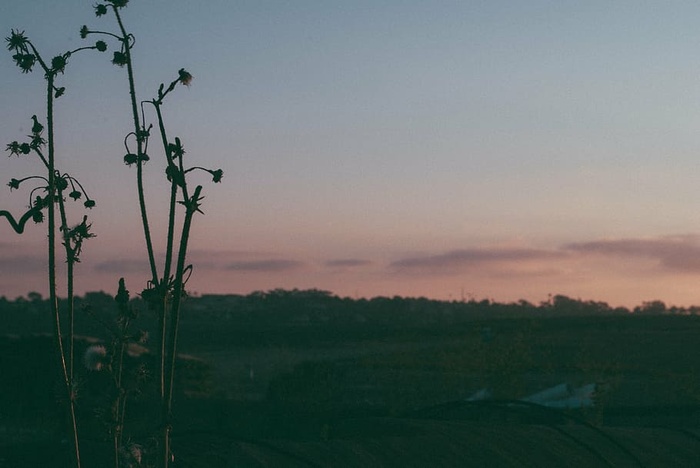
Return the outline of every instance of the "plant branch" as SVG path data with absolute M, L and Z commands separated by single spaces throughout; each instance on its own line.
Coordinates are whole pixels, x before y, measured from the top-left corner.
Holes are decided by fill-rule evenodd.
M 143 180 L 143 161 L 139 158 L 137 164 L 137 184 L 140 210 L 149 263 L 151 270 L 152 281 L 154 285 L 158 285 L 158 278 L 152 241 L 146 207 Z M 134 131 L 138 137 L 141 126 L 139 121 L 138 108 L 136 96 L 131 54 L 130 51 L 129 39 L 130 35 L 126 32 L 117 7 L 112 5 L 113 10 L 123 37 L 119 38 L 123 43 L 127 60 L 126 61 L 129 85 L 129 91 L 131 100 Z M 137 137 L 137 154 L 141 155 L 143 152 L 142 138 Z

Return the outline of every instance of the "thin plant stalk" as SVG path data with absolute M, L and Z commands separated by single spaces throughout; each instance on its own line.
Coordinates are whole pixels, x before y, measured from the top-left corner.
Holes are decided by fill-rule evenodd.
M 167 283 L 168 277 L 164 275 L 163 280 L 159 281 L 154 254 L 153 244 L 151 236 L 146 205 L 143 178 L 143 161 L 139 157 L 137 163 L 137 188 L 141 218 L 151 273 L 151 283 L 161 295 L 157 312 L 158 314 L 160 338 L 159 392 L 162 405 L 165 397 L 165 384 L 166 342 L 166 336 L 168 305 Z M 135 88 L 135 82 L 129 41 L 131 36 L 127 33 L 117 7 L 112 4 L 112 10 L 115 15 L 121 34 L 121 40 L 126 58 L 126 62 L 134 132 L 136 136 L 137 156 L 143 155 L 143 139 L 141 135 L 142 126 L 139 117 Z M 167 440 L 162 442 L 166 449 L 169 454 L 169 445 Z M 169 243 L 173 233 L 169 228 Z M 163 466 L 168 467 L 168 455 Z
M 169 281 L 173 254 L 174 243 L 175 211 L 178 186 L 174 178 L 171 182 L 171 190 L 169 203 L 168 222 L 167 240 L 163 281 Z M 161 346 L 159 375 L 160 379 L 160 390 L 161 402 L 165 402 L 166 359 L 167 332 L 166 313 L 168 309 L 167 296 L 163 304 L 164 308 L 160 318 L 160 340 Z M 161 101 L 154 101 L 152 101 L 156 111 L 159 129 L 168 165 L 174 165 L 172 155 L 168 141 L 160 105 Z
M 137 103 L 131 49 L 135 38 L 125 30 L 119 10 L 127 3 L 108 0 L 109 4 L 99 4 L 95 7 L 97 16 L 102 16 L 110 6 L 118 24 L 120 35 L 84 29 L 84 34 L 108 34 L 121 41 L 121 51 L 114 54 L 113 64 L 127 67 L 127 72 L 134 130 L 127 135 L 127 139 L 133 135 L 136 140 L 136 155 L 127 146 L 126 165 L 137 164 L 137 188 L 139 204 L 151 275 L 148 286 L 142 293 L 142 297 L 158 313 L 160 342 L 159 390 L 161 407 L 159 447 L 162 455 L 160 466 L 167 468 L 171 461 L 171 426 L 173 391 L 180 315 L 184 295 L 185 275 L 191 268 L 185 265 L 193 216 L 198 211 L 202 187 L 198 185 L 192 197 L 188 194 L 185 176 L 191 169 L 185 170 L 183 159 L 184 152 L 178 137 L 173 144 L 169 145 L 161 110 L 162 99 L 179 83 L 188 86 L 193 77 L 184 69 L 178 70 L 178 78 L 163 92 L 164 84 L 159 87 L 157 100 L 149 101 L 155 107 L 159 129 L 167 161 L 166 173 L 171 182 L 165 254 L 162 277 L 158 275 L 146 206 L 143 175 L 143 163 L 149 159 L 146 153 L 151 126 L 146 128 L 144 115 L 140 116 Z M 176 209 L 178 202 L 186 206 L 180 232 L 176 234 Z M 196 168 L 211 173 L 214 182 L 221 181 L 222 171 Z M 179 244 L 175 255 L 177 234 L 179 234 Z M 176 200 L 182 193 L 182 201 Z
M 167 281 L 170 276 L 170 272 L 173 254 L 174 242 L 174 235 L 175 215 L 176 201 L 178 186 L 174 178 L 171 182 L 171 190 L 169 203 L 167 241 L 164 271 L 162 280 Z M 171 151 L 168 142 L 163 118 L 161 110 L 161 101 L 153 101 L 152 103 L 156 111 L 160 133 L 168 165 L 174 165 Z
M 178 333 L 179 329 L 179 318 L 181 307 L 181 300 L 184 294 L 184 280 L 185 264 L 191 226 L 192 218 L 198 208 L 197 202 L 203 186 L 197 186 L 192 199 L 186 202 L 186 210 L 180 242 L 173 292 L 173 303 L 169 342 L 169 355 L 170 359 L 167 380 L 167 387 L 165 399 L 163 406 L 163 418 L 166 423 L 163 429 L 163 455 L 164 467 L 167 468 L 170 460 L 170 450 L 171 418 L 173 391 Z
M 120 278 L 118 292 L 115 298 L 119 307 L 118 329 L 113 332 L 113 352 L 110 364 L 110 368 L 114 385 L 117 393 L 112 408 L 112 426 L 113 458 L 116 468 L 121 467 L 120 450 L 122 444 L 124 429 L 126 410 L 126 405 L 128 394 L 123 382 L 124 366 L 124 356 L 127 350 L 128 344 L 130 338 L 128 333 L 131 319 L 131 315 L 128 303 L 129 301 L 129 293 L 126 289 L 124 279 Z M 112 330 L 110 326 L 107 326 L 108 330 Z
M 119 467 L 119 447 L 121 447 L 124 428 L 127 395 L 122 383 L 124 356 L 127 345 L 125 334 L 129 324 L 129 318 L 127 317 L 120 331 L 117 369 L 115 380 L 117 390 L 116 413 L 114 416 L 114 429 L 113 437 L 115 452 L 115 460 L 117 468 Z
M 174 179 L 171 182 L 171 189 L 168 214 L 168 225 L 166 245 L 165 263 L 162 281 L 166 284 L 165 282 L 169 281 L 172 261 L 172 257 L 174 241 L 175 214 L 177 191 L 177 185 Z M 160 348 L 159 385 L 161 403 L 165 402 L 166 359 L 167 337 L 167 324 L 166 317 L 169 310 L 168 299 L 167 294 L 163 299 L 163 311 L 159 317 Z M 159 128 L 166 157 L 168 164 L 172 164 L 172 157 L 167 140 L 166 132 L 159 103 L 153 102 L 157 115 Z
M 67 369 L 61 329 L 60 314 L 57 293 L 55 237 L 56 216 L 55 209 L 56 183 L 53 116 L 53 95 L 54 85 L 53 74 L 49 72 L 47 76 L 47 104 L 48 152 L 48 270 L 50 305 L 52 314 L 54 318 L 54 327 L 56 342 L 62 373 L 63 381 L 68 399 L 68 406 L 71 429 L 73 437 L 74 459 L 77 468 L 81 467 L 78 431 L 75 410 L 75 396 L 72 381 Z
M 68 313 L 68 344 L 69 348 L 68 359 L 68 367 L 69 381 L 74 383 L 74 335 L 74 310 L 75 306 L 74 302 L 74 271 L 75 259 L 74 254 L 71 248 L 70 241 L 68 234 L 68 228 L 65 204 L 61 194 L 59 192 L 58 199 L 61 221 L 61 232 L 63 232 L 64 246 L 66 254 L 67 270 L 66 286 Z
M 161 367 L 160 371 L 161 383 L 163 432 L 162 437 L 163 449 L 162 454 L 163 466 L 167 467 L 170 460 L 171 419 L 173 388 L 177 350 L 177 342 L 181 301 L 184 291 L 183 276 L 192 218 L 197 209 L 186 203 L 187 208 L 180 238 L 180 242 L 174 280 L 172 286 L 172 307 L 170 311 L 170 324 L 166 323 L 164 313 L 161 325 Z M 167 246 L 163 281 L 168 281 L 173 252 L 176 197 L 178 190 L 178 184 L 174 176 L 171 181 L 171 195 L 170 199 Z M 157 115 L 158 125 L 169 168 L 175 166 L 170 146 L 168 140 L 161 108 L 163 94 L 159 100 L 152 100 Z M 184 200 L 189 200 L 186 182 L 183 178 L 181 188 Z M 198 185 L 194 200 L 198 200 L 202 187 Z M 180 172 L 184 174 L 181 156 L 178 161 Z M 168 324 L 170 332 L 166 339 Z M 166 355 L 169 360 L 166 368 Z
M 143 141 L 140 136 L 141 130 L 141 125 L 139 119 L 131 55 L 129 41 L 130 36 L 126 31 L 124 26 L 118 9 L 115 5 L 111 5 L 114 12 L 122 35 L 120 39 L 123 43 L 126 56 L 126 62 L 128 77 L 130 98 L 132 106 L 132 114 L 134 127 L 137 143 L 137 155 L 143 154 Z M 156 286 L 158 285 L 158 277 L 155 260 L 153 245 L 146 207 L 143 180 L 143 163 L 139 157 L 137 164 L 137 182 L 140 211 L 152 279 L 152 283 Z
M 160 377 L 160 390 L 161 404 L 165 408 L 166 382 L 166 375 L 165 370 L 167 346 L 166 337 L 168 306 L 168 277 L 164 276 L 161 283 L 159 279 L 155 262 L 154 253 L 147 213 L 143 181 L 143 162 L 140 156 L 137 162 L 137 187 L 140 210 L 151 274 L 151 282 L 161 296 L 160 306 L 158 312 L 159 318 L 161 345 L 159 373 Z M 137 155 L 141 156 L 143 152 L 143 140 L 141 135 L 142 125 L 139 119 L 138 109 L 135 88 L 135 84 L 129 40 L 130 36 L 126 31 L 117 7 L 112 4 L 112 9 L 119 25 L 126 61 L 133 122 L 137 145 Z M 163 467 L 167 468 L 170 460 L 169 428 L 170 424 L 165 418 L 165 413 L 161 419 L 163 430 L 161 445 L 163 449 Z M 172 237 L 172 230 L 169 229 L 168 243 Z M 170 219 L 174 217 L 174 210 L 171 210 Z

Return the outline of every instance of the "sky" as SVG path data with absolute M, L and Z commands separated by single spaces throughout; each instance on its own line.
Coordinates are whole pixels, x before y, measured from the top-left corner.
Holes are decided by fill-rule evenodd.
M 554 294 L 630 307 L 654 299 L 677 305 L 700 304 L 700 14 L 698 1 L 469 1 L 401 0 L 311 1 L 209 0 L 205 3 L 180 0 L 131 0 L 123 13 L 126 27 L 137 38 L 133 52 L 139 100 L 153 99 L 160 83 L 173 81 L 182 67 L 195 77 L 190 87 L 177 87 L 163 108 L 169 135 L 182 139 L 189 164 L 224 170 L 222 184 L 212 184 L 205 173 L 192 178 L 204 186 L 203 215 L 195 217 L 188 261 L 195 266 L 187 287 L 194 293 L 241 293 L 278 288 L 319 288 L 346 297 L 419 296 L 446 300 L 545 301 Z M 135 170 L 123 164 L 124 137 L 131 129 L 126 71 L 110 63 L 113 41 L 108 52 L 75 54 L 60 81 L 67 93 L 56 102 L 56 144 L 58 168 L 78 179 L 98 205 L 87 213 L 97 237 L 86 242 L 76 276 L 76 290 L 114 292 L 122 275 L 133 292 L 142 290 L 149 275 L 136 198 Z M 87 43 L 79 38 L 80 26 L 116 32 L 112 16 L 95 18 L 92 0 L 30 0 L 0 3 L 0 28 L 5 38 L 12 29 L 22 30 L 48 58 Z M 0 217 L 0 294 L 12 298 L 34 291 L 46 294 L 46 225 L 31 225 L 20 237 Z M 43 81 L 40 73 L 22 74 L 6 51 L 0 55 L 0 143 L 24 139 L 34 114 L 45 120 Z M 158 252 L 164 252 L 167 182 L 163 173 L 163 155 L 154 139 L 146 172 L 150 218 Z M 0 207 L 20 216 L 31 190 L 9 190 L 8 181 L 40 172 L 37 159 L 0 157 Z M 69 214 L 76 225 L 85 211 L 76 203 Z

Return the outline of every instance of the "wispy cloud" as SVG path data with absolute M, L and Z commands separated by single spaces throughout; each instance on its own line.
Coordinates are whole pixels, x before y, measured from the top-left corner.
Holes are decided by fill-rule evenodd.
M 304 265 L 304 263 L 299 261 L 286 259 L 269 259 L 265 260 L 239 261 L 228 264 L 226 270 L 241 272 L 286 272 L 301 269 Z
M 147 261 L 143 260 L 117 259 L 107 260 L 94 265 L 95 270 L 99 272 L 112 273 L 124 273 L 145 272 L 149 271 L 149 267 Z
M 398 272 L 415 273 L 454 273 L 468 270 L 472 268 L 498 264 L 502 265 L 556 259 L 568 255 L 560 250 L 549 250 L 526 248 L 470 248 L 466 249 L 452 250 L 442 254 L 407 257 L 395 261 L 390 264 L 391 269 Z
M 258 250 L 225 250 L 205 249 L 200 248 L 196 249 L 188 250 L 188 257 L 191 258 L 196 259 L 196 261 L 205 260 L 238 259 L 268 258 L 276 256 L 275 252 Z
M 276 257 L 268 253 L 255 251 L 223 251 L 199 249 L 192 252 L 188 255 L 187 262 L 194 265 L 197 271 L 207 270 L 212 271 L 267 272 L 284 272 L 299 269 L 307 264 L 303 262 L 282 257 Z M 119 258 L 105 259 L 94 266 L 95 271 L 103 273 L 148 273 L 150 269 L 145 259 L 133 257 L 134 258 Z M 164 255 L 161 253 L 156 255 L 156 261 L 159 266 L 163 265 Z
M 5 274 L 28 273 L 33 273 L 46 271 L 47 265 L 46 259 L 40 256 L 26 255 L 19 255 L 4 258 L 0 258 L 0 272 Z
M 350 268 L 366 266 L 372 264 L 372 262 L 368 260 L 364 259 L 351 259 L 339 259 L 329 260 L 324 263 L 325 267 L 336 268 Z
M 678 272 L 700 272 L 700 237 L 695 235 L 680 235 L 663 237 L 652 239 L 631 239 L 603 240 L 570 244 L 563 246 L 567 250 L 586 255 L 603 255 L 630 258 L 643 258 L 657 261 L 658 265 L 666 269 Z

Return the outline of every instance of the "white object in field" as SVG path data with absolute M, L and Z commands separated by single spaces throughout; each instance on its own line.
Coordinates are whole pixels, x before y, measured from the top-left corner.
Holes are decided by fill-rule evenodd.
M 570 409 L 588 408 L 594 406 L 594 398 L 596 387 L 595 383 L 587 384 L 577 388 L 573 388 L 568 384 L 564 383 L 541 391 L 521 399 L 521 401 L 534 403 L 553 408 Z

